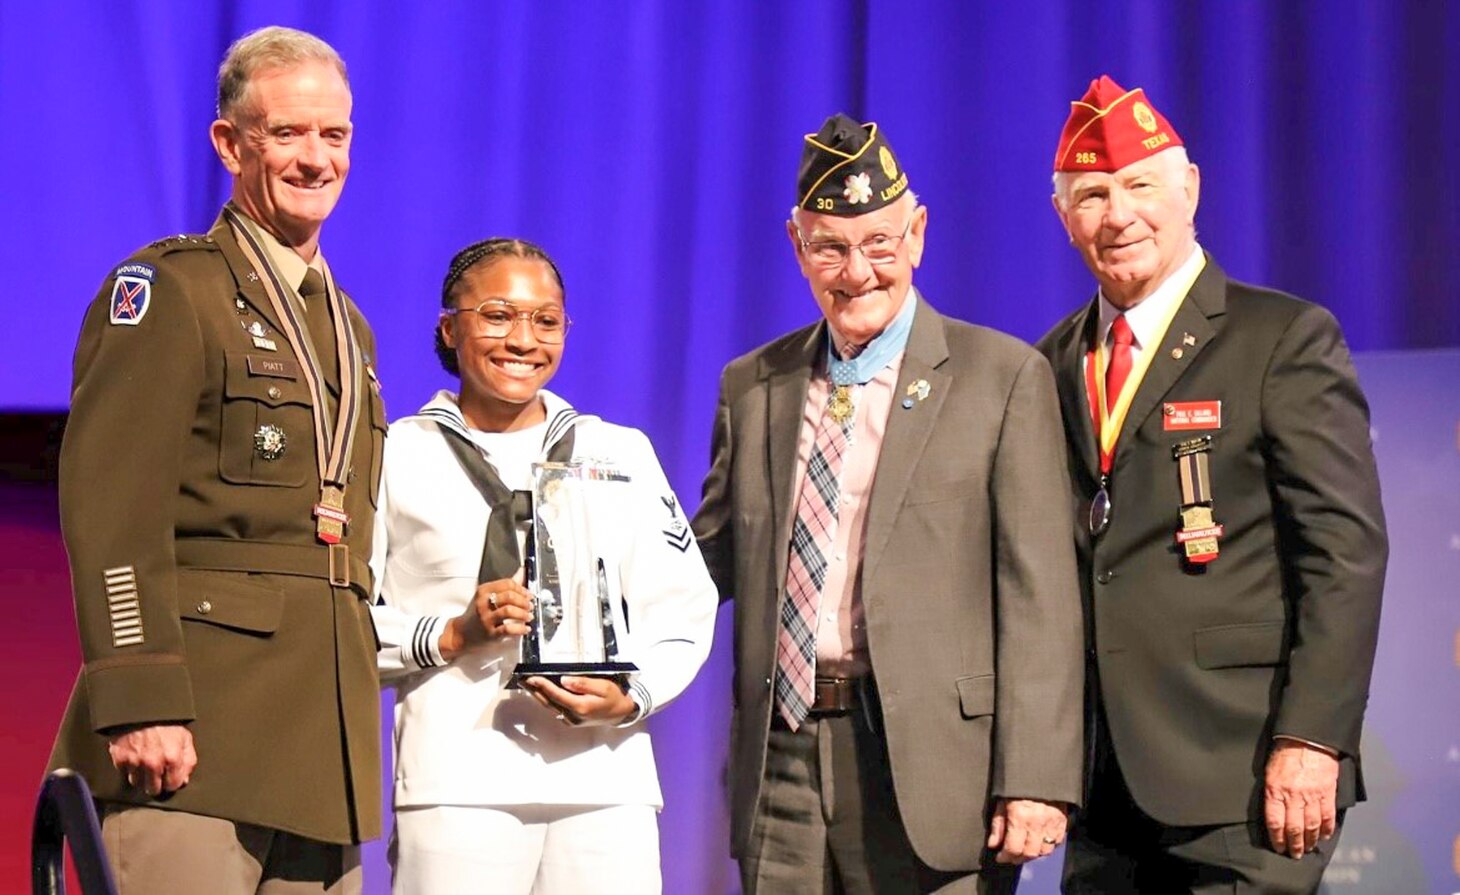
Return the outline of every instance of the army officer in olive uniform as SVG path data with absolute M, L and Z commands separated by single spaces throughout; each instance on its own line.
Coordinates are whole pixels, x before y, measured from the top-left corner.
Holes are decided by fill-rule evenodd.
M 303 32 L 267 27 L 234 43 L 219 73 L 219 119 L 212 124 L 211 141 L 233 179 L 232 199 L 206 236 L 178 237 L 151 244 L 117 267 L 87 311 L 75 357 L 71 415 L 62 450 L 61 513 L 85 663 L 61 728 L 51 765 L 80 769 L 103 805 L 103 837 L 122 892 L 359 892 L 358 842 L 379 835 L 378 699 L 367 565 L 385 420 L 374 372 L 372 334 L 357 308 L 336 286 L 319 248 L 319 231 L 339 196 L 349 167 L 351 97 L 343 62 L 329 45 Z

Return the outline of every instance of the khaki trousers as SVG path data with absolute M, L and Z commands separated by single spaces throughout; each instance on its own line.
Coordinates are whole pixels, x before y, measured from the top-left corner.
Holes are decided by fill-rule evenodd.
M 358 847 L 325 843 L 282 831 L 201 815 L 150 808 L 108 804 L 103 806 L 102 837 L 120 895 L 156 895 L 160 893 L 191 893 L 207 895 L 359 895 L 363 887 Z

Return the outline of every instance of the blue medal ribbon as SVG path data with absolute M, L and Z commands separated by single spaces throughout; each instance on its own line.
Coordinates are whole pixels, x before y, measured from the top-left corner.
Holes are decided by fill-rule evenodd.
M 826 347 L 829 377 L 832 384 L 839 387 L 866 384 L 892 362 L 905 348 L 909 336 L 918 299 L 917 292 L 909 287 L 909 293 L 899 313 L 882 333 L 872 339 L 858 355 L 850 360 L 840 358 L 829 333 Z

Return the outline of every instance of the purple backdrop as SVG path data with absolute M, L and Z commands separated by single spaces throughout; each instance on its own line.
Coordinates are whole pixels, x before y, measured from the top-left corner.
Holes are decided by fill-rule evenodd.
M 411 411 L 448 378 L 435 364 L 428 338 L 446 259 L 463 244 L 493 233 L 537 240 L 561 262 L 576 326 L 556 388 L 585 409 L 649 432 L 685 505 L 693 507 L 704 468 L 718 371 L 730 357 L 815 316 L 782 233 L 802 134 L 836 109 L 880 121 L 930 211 L 929 250 L 917 282 L 941 310 L 1034 339 L 1092 288 L 1048 206 L 1050 157 L 1069 102 L 1101 71 L 1146 91 L 1184 136 L 1205 177 L 1200 236 L 1232 275 L 1284 287 L 1334 308 L 1356 348 L 1395 349 L 1460 344 L 1460 307 L 1450 297 L 1460 262 L 1460 191 L 1449 151 L 1460 122 L 1460 16 L 1440 3 L 1343 0 L 1327 4 L 1171 4 L 1142 0 L 997 5 L 946 0 L 814 0 L 798 3 L 548 2 L 392 4 L 249 0 L 62 3 L 0 5 L 0 161 L 7 171 L 0 210 L 0 269 L 10 273 L 10 337 L 0 355 L 0 408 L 64 408 L 70 355 L 83 306 L 118 259 L 162 234 L 207 227 L 228 187 L 206 139 L 213 73 L 226 43 L 248 29 L 273 22 L 303 27 L 330 39 L 349 60 L 357 106 L 353 175 L 323 243 L 335 269 L 375 323 L 391 417 Z M 729 892 L 720 781 L 726 715 L 728 634 L 723 625 L 714 657 L 694 689 L 655 725 L 665 789 L 666 889 L 671 892 Z M 1453 810 L 1433 816 L 1425 859 L 1438 869 L 1458 824 Z M 41 728 L 54 723 L 60 703 L 34 703 Z

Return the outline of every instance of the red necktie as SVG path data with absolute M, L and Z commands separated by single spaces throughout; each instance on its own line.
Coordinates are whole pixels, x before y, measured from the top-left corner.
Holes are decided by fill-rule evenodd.
M 1111 329 L 1113 349 L 1106 372 L 1105 391 L 1106 415 L 1113 415 L 1115 407 L 1132 367 L 1132 355 L 1133 333 L 1123 314 L 1114 319 Z

